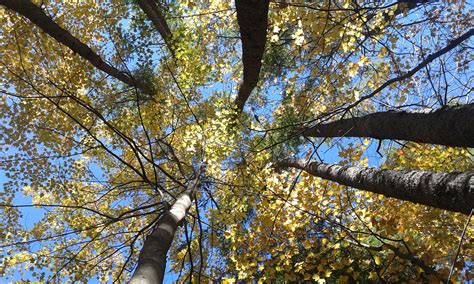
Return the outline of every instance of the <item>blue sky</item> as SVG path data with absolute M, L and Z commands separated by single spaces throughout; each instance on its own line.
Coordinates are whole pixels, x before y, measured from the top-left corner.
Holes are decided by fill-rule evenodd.
M 369 146 L 364 155 L 368 158 L 369 166 L 378 166 L 384 161 L 384 157 L 380 157 L 376 150 L 378 146 L 378 141 L 374 140 L 370 140 Z M 327 145 L 323 145 L 320 149 L 319 154 L 323 156 L 325 163 L 335 163 L 341 160 L 341 159 L 338 155 L 339 148 L 337 146 L 329 147 Z M 41 218 L 41 210 L 29 208 L 22 209 L 23 216 L 21 220 L 22 224 L 26 227 L 31 227 L 35 222 Z M 213 87 L 206 90 L 204 95 L 208 95 L 213 92 L 218 92 L 230 86 L 227 85 L 216 83 Z M 348 143 L 357 141 L 362 143 L 362 139 L 341 138 L 332 140 L 346 147 Z M 31 198 L 20 195 L 18 195 L 16 199 L 16 203 L 21 204 L 31 204 Z M 0 170 L 0 190 L 3 190 L 3 184 L 8 182 L 4 172 Z M 395 144 L 388 142 L 383 142 L 382 146 L 381 153 L 385 154 L 385 149 L 396 146 Z M 166 274 L 165 283 L 169 283 L 176 279 L 177 275 L 173 273 Z M 20 280 L 20 275 L 16 274 L 14 279 L 0 278 L 0 282 L 5 282 L 11 280 Z M 93 172 L 96 176 L 101 176 L 101 171 L 94 167 Z M 264 115 L 268 110 L 262 109 L 264 110 L 256 110 Z M 0 160 L 3 155 L 12 153 L 0 153 Z M 131 67 L 135 66 L 132 61 Z M 95 281 L 91 281 L 91 283 L 98 282 L 97 280 Z M 25 278 L 28 278 L 28 271 Z M 278 89 L 274 91 L 277 93 Z

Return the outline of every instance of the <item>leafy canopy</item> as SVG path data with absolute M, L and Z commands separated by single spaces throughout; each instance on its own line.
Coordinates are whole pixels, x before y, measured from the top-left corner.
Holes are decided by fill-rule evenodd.
M 167 203 L 172 203 L 201 166 L 204 170 L 202 184 L 196 193 L 196 201 L 173 243 L 170 268 L 181 281 L 214 279 L 232 283 L 235 279 L 260 281 L 281 280 L 339 281 L 446 281 L 453 261 L 456 269 L 451 281 L 471 280 L 468 270 L 473 267 L 472 227 L 467 229 L 458 257 L 455 252 L 467 219 L 464 215 L 393 199 L 339 185 L 296 170 L 276 171 L 271 162 L 289 155 L 363 167 L 378 166 L 394 169 L 416 169 L 446 172 L 474 170 L 470 149 L 385 141 L 376 152 L 378 141 L 345 138 L 335 139 L 306 139 L 291 136 L 303 124 L 339 119 L 349 104 L 352 116 L 387 110 L 431 109 L 469 102 L 472 88 L 472 52 L 468 43 L 441 57 L 410 77 L 364 100 L 357 102 L 387 81 L 407 71 L 471 27 L 472 4 L 468 1 L 419 1 L 415 6 L 406 1 L 276 1 L 270 3 L 267 42 L 258 87 L 253 91 L 244 113 L 237 113 L 233 103 L 242 75 L 241 50 L 235 6 L 231 1 L 169 1 L 159 4 L 173 35 L 168 46 L 135 1 L 50 1 L 34 1 L 49 17 L 109 63 L 149 87 L 148 93 L 120 82 L 95 67 L 18 14 L 0 7 L 0 179 L 3 184 L 0 194 L 1 273 L 7 279 L 37 279 L 41 281 L 126 281 L 135 266 L 140 248 Z

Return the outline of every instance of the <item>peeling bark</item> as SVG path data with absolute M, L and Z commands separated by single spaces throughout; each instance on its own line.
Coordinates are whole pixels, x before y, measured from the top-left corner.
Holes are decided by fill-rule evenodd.
M 168 25 L 163 15 L 154 0 L 137 0 L 138 4 L 152 22 L 156 29 L 160 34 L 163 38 L 166 44 L 174 56 L 174 49 L 171 43 L 172 34 Z
M 236 0 L 235 3 L 237 11 L 237 18 L 240 30 L 243 54 L 242 59 L 244 67 L 243 81 L 240 86 L 235 102 L 239 111 L 243 110 L 244 106 L 252 91 L 256 86 L 258 82 L 266 40 L 267 33 L 268 19 L 269 0 Z
M 193 196 L 193 188 L 185 192 L 178 198 L 169 211 L 165 211 L 163 215 L 159 220 L 152 234 L 148 236 L 140 253 L 137 267 L 130 281 L 131 284 L 154 284 L 163 282 L 166 266 L 166 256 L 173 240 L 176 229 L 183 221 L 188 211 L 192 204 Z
M 443 173 L 424 171 L 393 170 L 374 168 L 363 168 L 335 165 L 330 165 L 322 163 L 312 162 L 305 167 L 305 163 L 292 159 L 287 159 L 276 163 L 276 168 L 284 168 L 291 167 L 303 170 L 315 176 L 336 182 L 340 184 L 390 197 L 443 209 L 462 213 L 468 215 L 474 206 L 474 172 L 456 173 Z
M 136 81 L 129 75 L 108 64 L 97 54 L 89 47 L 72 35 L 66 30 L 61 27 L 48 16 L 44 12 L 41 8 L 37 6 L 28 0 L 0 0 L 0 4 L 8 8 L 25 17 L 47 34 L 66 46 L 74 52 L 90 63 L 95 67 L 113 77 L 132 87 L 137 87 L 146 93 L 150 94 L 150 90 L 145 86 Z
M 390 112 L 380 112 L 366 115 L 366 116 L 344 119 L 324 124 L 320 124 L 303 131 L 303 135 L 307 137 L 368 137 L 378 139 L 403 140 L 423 143 L 436 144 L 455 147 L 474 147 L 474 104 L 452 107 L 444 107 L 434 112 L 428 113 Z

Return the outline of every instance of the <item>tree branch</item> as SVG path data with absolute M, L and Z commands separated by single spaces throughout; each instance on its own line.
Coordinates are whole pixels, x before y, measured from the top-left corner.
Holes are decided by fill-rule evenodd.
M 373 97 L 379 93 L 387 87 L 393 84 L 404 80 L 409 78 L 433 61 L 443 55 L 455 48 L 464 41 L 470 38 L 474 33 L 474 27 L 468 31 L 457 38 L 451 41 L 448 45 L 434 53 L 427 56 L 425 60 L 424 60 L 415 67 L 402 75 L 391 79 L 387 81 L 380 86 L 369 94 L 360 98 L 360 99 L 348 106 L 346 109 L 351 109 L 359 104 L 363 101 Z

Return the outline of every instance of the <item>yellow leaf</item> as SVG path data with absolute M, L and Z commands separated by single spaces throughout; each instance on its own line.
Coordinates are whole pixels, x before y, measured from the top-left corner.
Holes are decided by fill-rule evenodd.
M 374 260 L 376 265 L 380 265 L 381 264 L 381 260 L 379 256 L 374 256 Z

